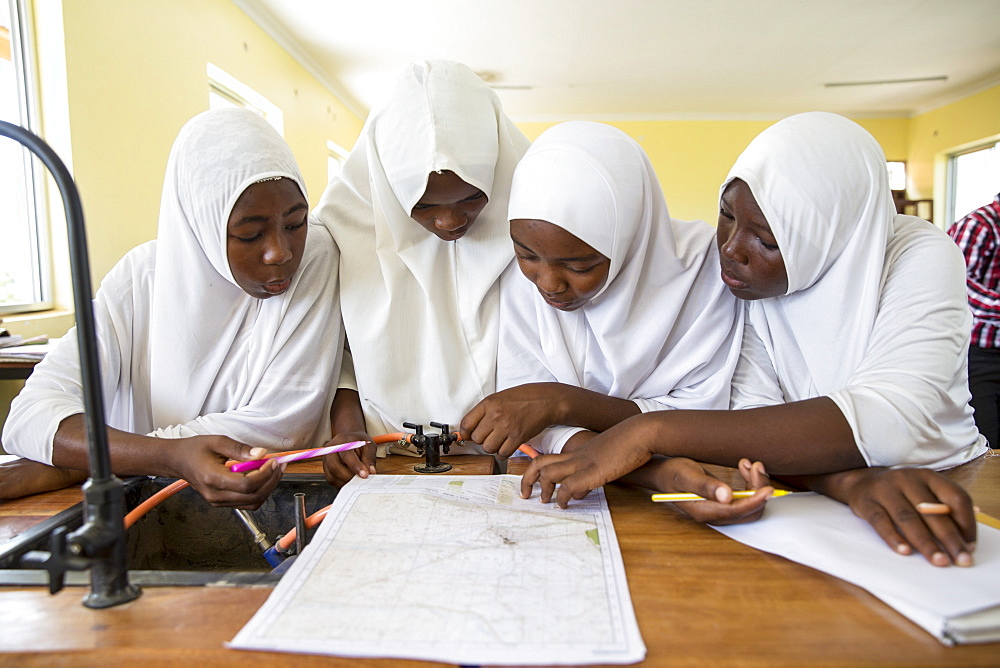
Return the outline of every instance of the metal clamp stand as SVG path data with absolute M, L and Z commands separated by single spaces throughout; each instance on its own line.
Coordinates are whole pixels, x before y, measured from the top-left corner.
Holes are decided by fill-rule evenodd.
M 33 152 L 51 172 L 63 199 L 67 223 L 79 353 L 89 452 L 90 477 L 83 487 L 85 524 L 67 537 L 63 531 L 53 531 L 49 552 L 29 552 L 22 557 L 22 563 L 40 566 L 50 573 L 50 592 L 55 593 L 63 588 L 65 571 L 90 569 L 92 589 L 82 602 L 89 608 L 104 608 L 131 601 L 141 594 L 141 589 L 128 583 L 126 540 L 124 525 L 124 485 L 111 471 L 97 344 L 92 303 L 92 292 L 82 204 L 72 177 L 56 153 L 36 135 L 15 125 L 0 120 L 0 136 L 11 138 Z
M 414 467 L 414 471 L 421 473 L 443 473 L 452 469 L 451 464 L 440 461 L 440 453 L 449 454 L 450 444 L 458 438 L 450 432 L 449 425 L 431 422 L 430 425 L 441 430 L 441 434 L 423 434 L 423 425 L 403 422 L 404 428 L 414 429 L 416 433 L 412 435 L 410 441 L 417 449 L 418 454 L 425 456 L 425 463 Z

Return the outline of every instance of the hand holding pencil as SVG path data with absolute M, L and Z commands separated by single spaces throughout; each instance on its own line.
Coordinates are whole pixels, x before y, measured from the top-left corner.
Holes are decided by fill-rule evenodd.
M 769 485 L 769 479 L 762 463 L 745 459 L 740 461 L 738 469 L 749 490 L 733 491 L 730 486 L 713 476 L 697 462 L 684 458 L 654 459 L 648 466 L 654 467 L 654 478 L 645 485 L 661 492 L 652 496 L 653 500 L 668 503 L 700 522 L 718 525 L 741 523 L 755 521 L 762 516 L 768 499 L 786 492 L 777 492 Z
M 830 475 L 837 481 L 822 491 L 848 505 L 855 514 L 869 522 L 891 549 L 900 554 L 919 553 L 934 566 L 972 566 L 976 537 L 976 520 L 972 500 L 961 486 L 936 471 L 918 468 L 871 468 Z

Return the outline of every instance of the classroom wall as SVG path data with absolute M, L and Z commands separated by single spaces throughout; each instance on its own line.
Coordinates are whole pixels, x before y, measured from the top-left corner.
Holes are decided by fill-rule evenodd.
M 908 135 L 908 193 L 911 198 L 935 198 L 934 219 L 945 227 L 952 222 L 944 220 L 945 204 L 946 170 L 948 155 L 974 145 L 992 141 L 1000 141 L 1000 84 L 949 104 L 917 116 L 911 120 Z
M 357 118 L 229 0 L 173 0 L 166 2 L 123 0 L 66 1 L 62 3 L 70 132 L 74 174 L 83 199 L 91 251 L 92 274 L 96 283 L 131 248 L 155 237 L 162 182 L 169 150 L 180 128 L 189 118 L 208 108 L 207 63 L 212 62 L 283 109 L 285 137 L 299 161 L 312 203 L 317 202 L 327 182 L 327 139 L 350 148 L 361 129 L 362 119 Z

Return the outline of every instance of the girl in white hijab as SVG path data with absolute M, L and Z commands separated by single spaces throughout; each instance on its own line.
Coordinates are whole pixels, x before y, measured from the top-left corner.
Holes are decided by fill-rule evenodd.
M 258 506 L 280 478 L 280 471 L 269 465 L 258 474 L 233 474 L 223 465 L 227 459 L 247 460 L 263 455 L 263 449 L 284 450 L 323 444 L 329 432 L 328 410 L 332 399 L 332 379 L 339 371 L 341 343 L 334 246 L 324 226 L 309 223 L 304 183 L 288 145 L 261 117 L 247 110 L 227 109 L 197 115 L 179 132 L 168 161 L 156 240 L 133 249 L 108 273 L 94 301 L 113 468 L 117 474 L 146 474 L 185 478 L 213 504 Z M 76 337 L 72 330 L 35 370 L 14 402 L 2 438 L 7 451 L 41 462 L 76 469 L 87 468 Z
M 434 61 L 407 65 L 399 75 L 387 100 L 374 107 L 339 177 L 332 180 L 314 214 L 327 225 L 341 251 L 340 274 L 343 319 L 350 348 L 333 408 L 333 443 L 367 439 L 373 435 L 403 431 L 403 422 L 457 424 L 470 407 L 495 390 L 500 274 L 512 259 L 507 226 L 507 203 L 513 170 L 529 143 L 504 113 L 496 94 L 469 68 L 453 62 Z M 375 471 L 374 445 L 355 453 L 328 456 L 325 463 L 330 481 L 343 484 L 357 473 L 363 477 Z
M 608 430 L 562 461 L 539 461 L 523 480 L 527 494 L 541 472 L 544 499 L 559 481 L 561 503 L 640 465 L 654 454 L 683 455 L 730 466 L 746 455 L 764 462 L 772 473 L 791 475 L 865 469 L 807 480 L 807 484 L 853 506 L 898 551 L 910 550 L 909 541 L 936 564 L 969 564 L 975 526 L 968 497 L 952 482 L 923 469 L 888 471 L 881 468 L 908 465 L 942 469 L 972 460 L 988 449 L 973 423 L 965 370 L 971 318 L 965 300 L 963 259 L 947 235 L 923 220 L 895 214 L 888 185 L 884 154 L 872 136 L 855 123 L 831 113 L 808 113 L 784 119 L 759 135 L 739 158 L 722 187 L 718 234 L 722 279 L 736 296 L 749 301 L 742 357 L 734 378 L 733 407 L 745 409 L 726 413 L 677 411 L 644 415 Z M 951 522 L 924 524 L 914 506 L 940 500 L 952 506 Z
M 700 221 L 686 222 L 671 219 L 655 173 L 643 149 L 623 131 L 597 122 L 570 122 L 548 129 L 533 143 L 515 171 L 509 212 L 510 230 L 518 266 L 508 270 L 501 281 L 501 322 L 497 392 L 478 404 L 462 421 L 462 431 L 486 450 L 507 458 L 525 441 L 542 452 L 569 452 L 600 432 L 639 412 L 685 409 L 725 409 L 729 406 L 731 377 L 739 356 L 743 324 L 742 306 L 719 280 L 714 228 Z M 714 500 L 721 490 L 728 502 L 730 489 L 689 460 L 657 458 L 631 480 L 663 492 L 708 490 Z M 744 521 L 759 516 L 770 488 L 730 505 L 695 504 L 692 509 L 716 522 Z
M 615 422 L 640 412 L 686 408 L 728 408 L 732 373 L 738 359 L 742 329 L 742 307 L 717 278 L 718 258 L 712 227 L 700 221 L 684 222 L 671 219 L 652 165 L 642 148 L 622 131 L 601 123 L 573 122 L 551 127 L 534 142 L 515 172 L 509 212 L 511 234 L 520 271 L 512 267 L 502 282 L 498 389 L 503 390 L 480 404 L 462 424 L 485 449 L 507 457 L 528 437 L 540 452 L 557 452 L 584 427 L 599 430 L 611 425 L 590 422 L 602 415 L 600 404 L 619 405 Z M 563 243 L 547 253 L 547 240 L 577 242 L 580 251 L 566 258 Z M 524 412 L 544 411 L 535 425 Z M 590 291 L 578 289 L 582 281 L 590 281 Z

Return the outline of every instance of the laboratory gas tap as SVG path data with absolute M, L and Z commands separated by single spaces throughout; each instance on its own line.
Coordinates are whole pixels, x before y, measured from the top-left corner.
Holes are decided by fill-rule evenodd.
M 413 467 L 415 472 L 422 473 L 442 473 L 451 470 L 452 466 L 440 460 L 441 453 L 448 454 L 452 443 L 458 440 L 458 436 L 450 431 L 450 425 L 433 422 L 429 425 L 440 430 L 440 434 L 423 434 L 423 425 L 404 422 L 403 427 L 409 429 L 414 429 L 415 433 L 410 437 L 410 441 L 417 449 L 417 453 L 425 457 L 425 463 Z

